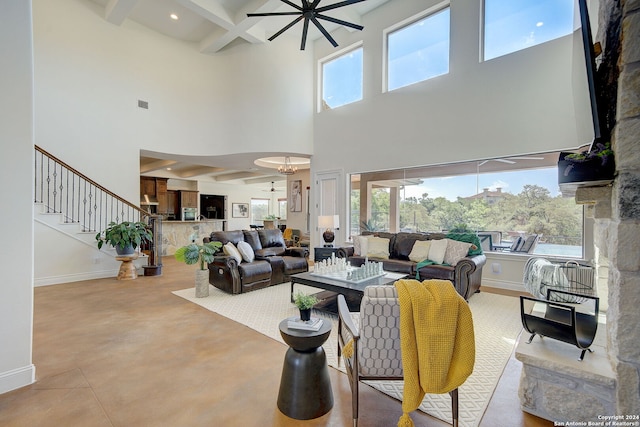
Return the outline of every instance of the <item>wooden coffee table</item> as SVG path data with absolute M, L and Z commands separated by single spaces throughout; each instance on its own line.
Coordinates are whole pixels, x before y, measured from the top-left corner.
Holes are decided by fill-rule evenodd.
M 314 306 L 314 309 L 322 310 L 337 313 L 337 305 L 336 301 L 338 293 L 344 295 L 350 310 L 351 311 L 359 311 L 360 305 L 364 290 L 367 286 L 378 285 L 392 285 L 397 280 L 407 277 L 407 274 L 388 272 L 383 276 L 371 279 L 358 283 L 352 283 L 324 276 L 315 275 L 311 272 L 305 272 L 296 274 L 291 276 L 291 295 L 293 298 L 294 284 L 300 284 L 326 290 L 315 294 L 320 302 Z

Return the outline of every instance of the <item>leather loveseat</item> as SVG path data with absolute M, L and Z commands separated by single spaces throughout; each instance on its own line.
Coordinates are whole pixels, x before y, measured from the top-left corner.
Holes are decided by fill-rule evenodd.
M 411 278 L 415 278 L 419 280 L 434 279 L 441 279 L 451 281 L 459 294 L 468 300 L 473 293 L 479 292 L 482 276 L 482 269 L 486 262 L 486 257 L 476 246 L 477 255 L 468 255 L 458 261 L 454 266 L 443 264 L 435 264 L 420 266 L 422 262 L 411 261 L 409 258 L 415 242 L 419 240 L 439 240 L 456 236 L 439 233 L 414 233 L 400 232 L 396 233 L 378 232 L 363 232 L 362 235 L 366 235 L 389 239 L 388 259 L 381 259 L 374 257 L 367 257 L 366 254 L 354 255 L 354 247 L 339 248 L 338 256 L 347 257 L 352 266 L 361 266 L 367 258 L 371 261 L 383 262 L 384 270 L 406 274 Z
M 309 251 L 305 248 L 286 248 L 281 230 L 277 229 L 217 231 L 211 233 L 210 237 L 204 238 L 204 242 L 218 241 L 225 245 L 230 242 L 236 247 L 241 242 L 245 242 L 252 248 L 254 259 L 242 259 L 240 263 L 235 257 L 221 253 L 216 254 L 212 263 L 208 263 L 209 273 L 209 283 L 226 292 L 233 294 L 238 294 L 290 281 L 290 275 L 298 273 L 308 271 L 308 261 Z

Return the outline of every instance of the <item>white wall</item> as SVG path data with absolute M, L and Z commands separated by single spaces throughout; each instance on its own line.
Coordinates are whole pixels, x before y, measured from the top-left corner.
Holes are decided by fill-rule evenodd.
M 168 38 L 127 20 L 120 27 L 107 22 L 102 17 L 102 8 L 88 0 L 34 0 L 36 143 L 118 194 L 133 202 L 138 202 L 138 158 L 140 149 L 187 155 L 217 155 L 248 152 L 293 152 L 311 155 L 313 69 L 311 53 L 299 51 L 296 39 L 284 37 L 277 43 L 231 47 L 213 56 L 200 54 L 195 44 L 181 42 Z M 150 102 L 148 111 L 137 107 L 138 99 Z
M 3 12 L 0 17 L 0 94 L 0 140 L 2 145 L 0 159 L 0 180 L 5 183 L 0 191 L 4 207 L 0 213 L 0 229 L 5 243 L 3 255 L 0 259 L 0 269 L 3 275 L 0 291 L 0 393 L 31 384 L 35 379 L 35 368 L 32 364 L 33 274 L 33 222 L 32 218 L 33 152 L 33 66 L 31 24 L 31 2 L 24 0 L 5 0 L 3 4 Z
M 391 92 L 382 93 L 383 41 L 382 31 L 393 24 L 426 9 L 431 2 L 408 0 L 401 2 L 389 2 L 364 17 L 365 32 L 349 33 L 342 45 L 347 47 L 352 41 L 364 40 L 364 99 L 359 102 L 316 114 L 314 125 L 314 168 L 318 170 L 344 167 L 346 172 L 375 170 L 424 165 L 574 147 L 591 142 L 592 134 L 588 105 L 574 106 L 574 99 L 585 100 L 586 83 L 578 86 L 574 95 L 574 72 L 584 72 L 584 63 L 574 70 L 573 35 L 485 62 L 479 62 L 480 11 L 476 1 L 466 0 L 454 2 L 451 13 L 450 73 Z M 316 45 L 316 60 L 320 59 L 330 52 L 320 40 Z

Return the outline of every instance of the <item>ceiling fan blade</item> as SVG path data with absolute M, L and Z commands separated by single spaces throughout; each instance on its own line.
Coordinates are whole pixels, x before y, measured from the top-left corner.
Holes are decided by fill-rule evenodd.
M 303 15 L 300 15 L 300 16 L 284 27 L 267 40 L 272 41 L 277 37 L 290 28 L 301 20 L 303 19 Z
M 366 0 L 346 0 L 341 2 L 322 7 L 315 9 L 316 13 L 321 13 L 326 11 L 331 10 L 345 6 L 361 2 Z
M 362 30 L 364 27 L 360 25 L 341 20 L 330 16 L 318 14 L 316 14 L 316 18 L 317 18 L 329 21 L 338 24 L 352 28 L 359 30 Z
M 315 17 L 314 15 L 310 18 L 314 24 L 334 47 L 338 47 L 338 44 L 333 38 L 320 23 Z
M 304 9 L 288 0 L 280 0 L 284 3 L 289 5 L 302 12 L 303 10 Z
M 306 43 L 308 30 L 309 22 L 309 18 L 305 17 L 303 28 L 301 44 L 300 50 L 305 50 Z
M 248 12 L 247 17 L 255 17 L 274 16 L 281 16 L 294 15 L 298 15 L 301 13 L 299 12 L 272 12 L 270 13 L 249 13 Z

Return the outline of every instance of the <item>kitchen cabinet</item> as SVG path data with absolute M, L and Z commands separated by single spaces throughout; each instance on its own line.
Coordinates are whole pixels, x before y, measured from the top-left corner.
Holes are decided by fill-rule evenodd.
M 167 184 L 168 179 L 156 178 L 156 195 L 158 203 L 158 214 L 168 214 Z
M 181 208 L 198 208 L 198 191 L 181 190 L 179 191 L 180 195 L 180 202 Z

